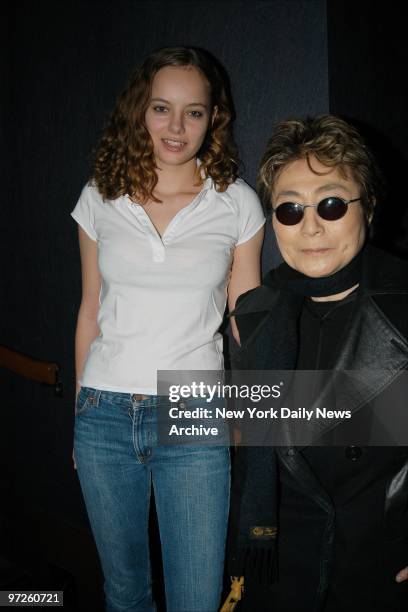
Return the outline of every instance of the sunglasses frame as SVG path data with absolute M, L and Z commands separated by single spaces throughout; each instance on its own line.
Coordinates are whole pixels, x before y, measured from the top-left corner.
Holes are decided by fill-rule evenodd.
M 287 204 L 291 204 L 301 208 L 302 212 L 302 215 L 296 223 L 290 224 L 284 223 L 276 216 L 277 221 L 283 225 L 289 226 L 296 225 L 301 222 L 304 216 L 304 208 L 315 208 L 320 218 L 326 221 L 335 221 L 344 217 L 347 212 L 349 204 L 359 201 L 363 198 L 360 197 L 348 200 L 344 200 L 337 196 L 329 196 L 322 199 L 319 203 L 315 204 L 304 204 L 293 202 L 283 202 L 276 207 L 277 208 L 272 208 L 272 214 L 276 213 L 280 206 Z M 345 213 L 335 219 L 325 219 L 319 212 L 319 207 L 324 201 L 330 199 L 334 199 L 341 200 L 345 206 Z

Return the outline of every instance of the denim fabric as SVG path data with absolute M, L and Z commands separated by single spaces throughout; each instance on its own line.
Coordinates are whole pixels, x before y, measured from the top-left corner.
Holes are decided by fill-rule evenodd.
M 156 433 L 157 411 L 169 409 L 169 398 L 154 396 L 137 402 L 131 394 L 96 390 L 84 387 L 79 393 L 76 408 L 74 452 L 82 490 L 105 577 L 106 608 L 108 612 L 150 612 L 156 609 L 152 600 L 148 535 L 148 521 L 151 485 L 153 485 L 161 540 L 167 612 L 217 612 L 221 592 L 229 501 L 230 467 L 228 446 L 158 446 Z

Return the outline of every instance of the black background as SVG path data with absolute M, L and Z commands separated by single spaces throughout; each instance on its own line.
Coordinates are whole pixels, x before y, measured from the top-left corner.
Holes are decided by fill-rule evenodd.
M 205 47 L 220 59 L 229 74 L 237 115 L 235 134 L 243 162 L 243 176 L 253 186 L 261 153 L 277 121 L 292 116 L 333 112 L 357 123 L 375 150 L 389 180 L 389 194 L 379 210 L 374 227 L 374 241 L 388 249 L 407 255 L 407 222 L 405 194 L 407 120 L 406 59 L 402 16 L 393 4 L 314 0 L 198 1 L 32 2 L 17 0 L 10 6 L 2 5 L 0 70 L 2 75 L 1 164 L 1 294 L 0 343 L 37 358 L 59 363 L 65 391 L 62 398 L 54 397 L 52 390 L 0 370 L 2 395 L 2 471 L 0 519 L 1 555 L 32 574 L 51 563 L 72 573 L 78 586 L 80 606 L 95 609 L 88 601 L 100 595 L 97 567 L 76 474 L 71 463 L 74 392 L 74 330 L 80 298 L 80 271 L 76 224 L 69 215 L 91 170 L 90 157 L 108 114 L 131 72 L 148 53 L 162 46 L 185 45 Z M 268 230 L 263 259 L 264 271 L 279 261 L 271 234 Z

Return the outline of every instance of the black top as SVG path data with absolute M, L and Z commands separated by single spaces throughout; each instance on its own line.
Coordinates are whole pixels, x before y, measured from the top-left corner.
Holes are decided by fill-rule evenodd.
M 309 298 L 305 300 L 300 319 L 298 360 L 296 370 L 326 370 L 330 369 L 338 350 L 343 334 L 347 328 L 349 320 L 352 314 L 356 293 L 354 292 L 342 300 L 317 302 Z
M 317 302 L 310 299 L 305 300 L 300 319 L 299 340 L 299 352 L 297 370 L 329 370 L 339 349 L 343 334 L 348 327 L 348 322 L 352 314 L 356 293 L 354 292 L 342 300 Z M 325 488 L 330 492 L 333 486 L 333 464 L 327 460 L 327 446 L 311 446 L 303 449 L 302 453 L 306 460 Z M 326 443 L 330 437 L 326 435 Z

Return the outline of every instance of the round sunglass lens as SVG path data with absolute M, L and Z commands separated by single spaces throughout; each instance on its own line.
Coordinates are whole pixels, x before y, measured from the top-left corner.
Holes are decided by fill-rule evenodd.
M 326 198 L 320 202 L 317 209 L 319 214 L 323 219 L 331 221 L 339 219 L 345 215 L 347 211 L 347 205 L 342 199 L 335 197 L 329 197 L 331 198 Z
M 288 202 L 280 204 L 276 209 L 275 212 L 278 221 L 285 225 L 294 225 L 300 222 L 303 216 L 303 211 L 302 207 L 297 205 L 293 203 Z

